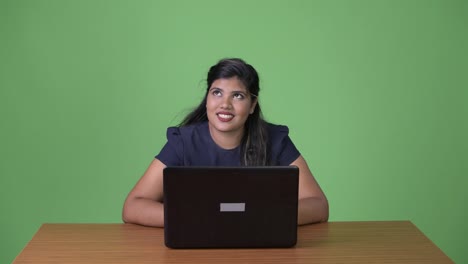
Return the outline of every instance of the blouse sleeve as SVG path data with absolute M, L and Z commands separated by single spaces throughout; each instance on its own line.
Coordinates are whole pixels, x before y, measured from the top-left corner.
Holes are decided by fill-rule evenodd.
M 271 134 L 271 149 L 272 159 L 273 165 L 288 166 L 300 156 L 300 153 L 292 141 L 289 136 L 289 130 L 287 126 L 283 126 L 277 125 L 273 130 Z
M 180 131 L 178 127 L 169 127 L 167 130 L 167 142 L 158 155 L 155 157 L 167 166 L 181 166 L 183 162 L 183 142 L 182 137 Z

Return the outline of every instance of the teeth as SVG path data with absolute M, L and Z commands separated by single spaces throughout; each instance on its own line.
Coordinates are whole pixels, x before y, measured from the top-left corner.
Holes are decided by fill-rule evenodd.
M 218 116 L 224 119 L 228 119 L 233 117 L 233 115 L 223 114 L 218 114 Z

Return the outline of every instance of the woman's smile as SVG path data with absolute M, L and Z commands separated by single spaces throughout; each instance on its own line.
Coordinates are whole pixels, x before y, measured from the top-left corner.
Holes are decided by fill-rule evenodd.
M 219 112 L 218 114 L 217 112 L 218 119 L 222 122 L 230 122 L 234 117 L 234 115 L 230 113 L 226 112 Z

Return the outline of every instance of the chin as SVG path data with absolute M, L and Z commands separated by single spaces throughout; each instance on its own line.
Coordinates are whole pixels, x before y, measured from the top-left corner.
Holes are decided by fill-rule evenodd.
M 216 126 L 215 124 L 214 128 L 219 131 L 222 132 L 231 132 L 236 130 L 238 129 L 228 126 L 222 126 L 224 125 L 218 126 L 220 125 Z
M 211 126 L 216 130 L 220 132 L 224 132 L 227 133 L 236 131 L 240 129 L 241 129 L 241 127 L 235 126 L 231 124 L 215 123 L 210 123 L 210 127 Z

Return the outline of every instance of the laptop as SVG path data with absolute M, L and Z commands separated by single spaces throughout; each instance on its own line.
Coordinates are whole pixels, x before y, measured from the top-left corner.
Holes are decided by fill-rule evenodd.
M 163 172 L 164 208 L 164 227 L 165 245 L 170 248 L 262 248 L 293 247 L 297 240 L 298 181 L 299 168 L 292 166 L 266 166 L 264 167 L 166 167 Z

